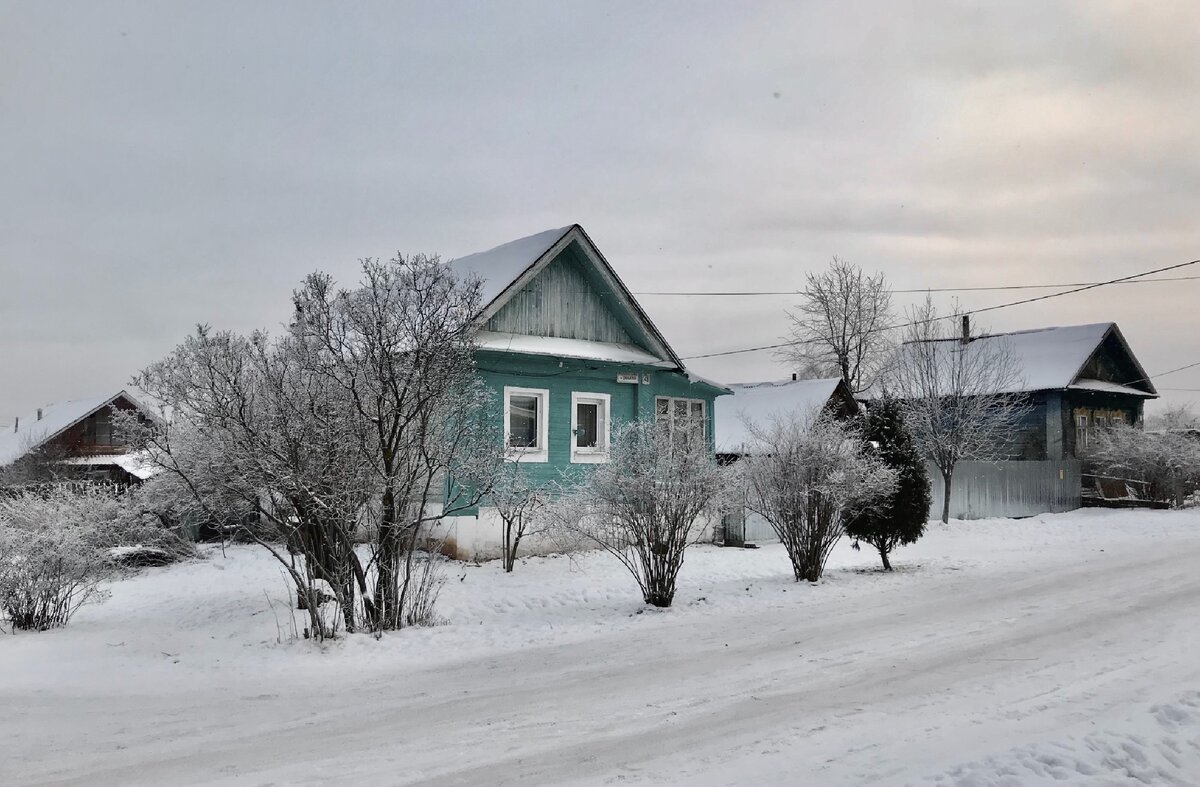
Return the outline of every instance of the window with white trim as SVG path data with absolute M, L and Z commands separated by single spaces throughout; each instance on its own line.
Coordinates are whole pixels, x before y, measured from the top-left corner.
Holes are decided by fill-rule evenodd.
M 506 458 L 528 462 L 548 462 L 548 416 L 549 390 L 505 386 L 504 391 L 504 413 Z
M 572 392 L 571 444 L 571 462 L 576 463 L 595 463 L 607 461 L 610 431 L 610 420 L 611 398 L 609 394 L 582 392 Z
M 656 397 L 656 421 L 668 430 L 673 439 L 684 439 L 691 437 L 705 438 L 707 426 L 705 404 L 704 400 L 672 397 Z
M 1077 449 L 1087 449 L 1089 441 L 1089 416 L 1085 413 L 1080 413 L 1076 415 L 1076 443 Z

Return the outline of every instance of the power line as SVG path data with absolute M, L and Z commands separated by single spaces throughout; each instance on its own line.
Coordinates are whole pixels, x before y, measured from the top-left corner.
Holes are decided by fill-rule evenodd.
M 1132 382 L 1138 382 L 1155 379 L 1188 369 L 1200 366 L 1200 361 L 1190 363 L 1164 372 L 1134 381 Z
M 1069 290 L 1009 302 L 948 315 L 944 315 L 926 320 L 917 320 L 872 330 L 867 333 L 877 333 L 950 319 L 983 313 L 1046 300 L 1111 285 L 1127 282 L 1147 276 L 1193 265 L 1200 264 L 1198 259 L 1109 280 L 1081 285 Z M 682 357 L 682 361 L 735 355 L 794 346 L 807 343 L 814 343 L 813 340 L 797 340 L 765 345 Z
M 1048 289 L 1091 286 L 1105 283 L 1101 282 L 1076 282 L 1074 283 L 1018 285 L 1004 285 L 969 287 L 904 289 L 892 290 L 893 293 L 902 294 L 965 292 Z M 731 297 L 780 296 L 794 296 L 803 294 L 801 290 L 791 290 L 769 291 L 648 291 L 632 293 L 639 296 Z M 1112 282 L 1118 284 L 1138 284 L 1200 280 L 1200 276 L 1184 276 L 1132 281 Z

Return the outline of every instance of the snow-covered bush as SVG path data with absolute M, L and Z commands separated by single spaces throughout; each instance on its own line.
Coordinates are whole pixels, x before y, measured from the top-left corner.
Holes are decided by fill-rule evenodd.
M 107 545 L 101 535 L 105 515 L 120 508 L 115 501 L 106 501 L 98 495 L 61 488 L 39 491 L 28 491 L 0 498 L 0 610 L 13 629 L 44 630 L 65 625 L 82 604 L 102 600 L 104 594 L 98 586 L 113 570 Z
M 81 483 L 42 486 L 0 495 L 0 610 L 11 626 L 20 629 L 42 630 L 65 625 L 80 606 L 103 598 L 98 584 L 120 566 L 159 565 L 195 555 L 193 545 L 174 531 L 161 526 L 157 518 L 144 508 L 136 489 L 116 495 L 110 487 L 94 487 Z
M 868 511 L 886 501 L 896 487 L 897 473 L 878 459 L 865 453 L 860 433 L 825 414 L 812 417 L 777 417 L 766 425 L 750 424 L 761 451 L 738 462 L 747 490 L 747 508 L 763 517 L 778 535 L 790 558 L 796 580 L 819 581 L 830 552 L 843 535 L 847 518 Z
M 503 563 L 505 572 L 512 573 L 520 543 L 527 536 L 536 536 L 542 534 L 549 522 L 545 509 L 551 498 L 551 490 L 548 485 L 535 482 L 518 462 L 507 462 L 499 469 L 487 499 L 496 509 L 502 521 L 503 533 Z
M 705 515 L 717 513 L 727 497 L 729 473 L 718 465 L 702 434 L 671 434 L 651 420 L 636 420 L 614 430 L 608 462 L 591 467 L 583 478 L 552 506 L 557 521 L 566 529 L 616 556 L 636 580 L 647 604 L 669 608 L 675 595 L 677 575 L 683 563 L 686 547 L 702 537 L 706 522 Z
M 1142 482 L 1145 486 L 1145 496 L 1151 500 L 1168 502 L 1177 507 L 1183 506 L 1188 497 L 1200 489 L 1200 441 L 1185 432 L 1148 432 L 1134 426 L 1118 424 L 1098 432 L 1086 458 L 1099 475 Z

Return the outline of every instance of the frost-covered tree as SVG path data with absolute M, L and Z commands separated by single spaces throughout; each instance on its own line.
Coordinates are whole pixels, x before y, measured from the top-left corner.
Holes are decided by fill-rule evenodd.
M 505 572 L 512 573 L 520 544 L 526 536 L 535 536 L 543 532 L 551 522 L 545 511 L 551 499 L 552 490 L 550 485 L 536 483 L 516 460 L 505 463 L 498 473 L 488 495 L 488 500 L 497 510 L 502 522 L 503 536 L 503 563 Z
M 865 452 L 860 433 L 823 412 L 815 416 L 777 416 L 766 424 L 749 424 L 760 450 L 738 462 L 747 492 L 747 508 L 763 517 L 772 527 L 787 551 L 796 580 L 819 581 L 831 550 L 844 535 L 846 520 L 872 510 L 888 499 L 896 484 L 896 472 Z
M 1007 453 L 1013 429 L 1032 407 L 1027 397 L 1019 391 L 1022 382 L 1021 371 L 1009 345 L 1000 338 L 990 339 L 974 334 L 963 335 L 957 331 L 964 318 L 956 306 L 949 319 L 940 317 L 928 296 L 923 304 L 910 311 L 910 322 L 905 339 L 889 367 L 883 391 L 902 400 L 906 419 L 921 453 L 933 461 L 944 481 L 942 521 L 948 523 L 953 475 L 959 461 L 1000 459 Z
M 854 394 L 870 387 L 892 347 L 889 330 L 891 319 L 891 291 L 882 272 L 870 276 L 853 264 L 835 256 L 828 269 L 820 273 L 807 275 L 801 303 L 789 314 L 791 329 L 788 338 L 790 345 L 781 353 L 790 364 L 807 376 L 840 376 Z
M 461 281 L 435 257 L 401 255 L 390 262 L 363 260 L 361 283 L 354 289 L 337 289 L 329 275 L 311 274 L 294 297 L 295 313 L 292 334 L 305 350 L 304 365 L 332 389 L 345 413 L 356 466 L 376 497 L 370 523 L 374 591 L 364 598 L 368 625 L 375 630 L 397 629 L 414 623 L 412 596 L 426 586 L 414 582 L 414 560 L 423 559 L 420 550 L 440 520 L 477 505 L 503 460 L 497 417 L 491 417 L 495 400 L 474 372 L 475 320 L 481 302 L 478 280 Z
M 1101 475 L 1141 482 L 1144 487 L 1137 490 L 1151 500 L 1166 501 L 1175 506 L 1181 506 L 1188 497 L 1200 490 L 1200 440 L 1181 432 L 1147 432 L 1135 426 L 1116 424 L 1097 432 L 1093 445 L 1089 447 L 1087 459 Z
M 560 525 L 615 556 L 635 578 L 647 604 L 669 608 L 675 595 L 677 575 L 684 561 L 686 547 L 700 539 L 707 525 L 706 515 L 718 513 L 729 492 L 729 473 L 717 464 L 703 434 L 673 435 L 652 420 L 638 419 L 614 429 L 608 462 L 589 467 L 587 473 L 558 500 L 553 511 Z
M 862 435 L 868 446 L 867 450 L 872 452 L 898 475 L 894 491 L 876 506 L 852 516 L 846 523 L 846 534 L 852 538 L 871 545 L 878 551 L 884 569 L 891 572 L 890 553 L 898 546 L 913 543 L 923 535 L 929 515 L 931 496 L 925 461 L 919 452 L 905 423 L 901 404 L 893 399 L 884 399 L 871 403 L 862 420 Z
M 345 408 L 334 389 L 304 364 L 305 351 L 292 336 L 273 338 L 260 331 L 246 336 L 201 327 L 165 358 L 144 369 L 133 381 L 138 387 L 170 408 L 170 421 L 152 429 L 122 418 L 116 424 L 131 444 L 143 447 L 150 459 L 194 498 L 199 509 L 217 514 L 235 501 L 254 512 L 262 527 L 247 530 L 245 535 L 271 552 L 292 579 L 301 606 L 309 612 L 308 636 L 323 638 L 336 632 L 337 618 L 328 616 L 321 606 L 332 596 L 346 631 L 358 629 L 358 601 L 370 585 L 365 570 L 353 547 L 360 513 L 370 502 L 373 489 L 360 472 Z
M 1167 406 L 1151 417 L 1146 418 L 1146 429 L 1153 431 L 1171 431 L 1191 429 L 1200 429 L 1200 419 L 1190 403 Z
M 215 514 L 244 504 L 264 527 L 247 529 L 247 535 L 272 553 L 294 581 L 301 605 L 309 610 L 311 636 L 323 637 L 335 632 L 323 606 L 332 597 L 346 631 L 381 631 L 429 621 L 438 582 L 429 555 L 433 522 L 478 502 L 502 453 L 486 412 L 491 400 L 473 372 L 472 320 L 478 304 L 478 283 L 458 281 L 435 257 L 399 257 L 391 262 L 364 261 L 359 286 L 343 291 L 326 274 L 311 274 L 293 297 L 296 315 L 286 334 L 273 338 L 260 331 L 245 337 L 202 327 L 165 359 L 145 369 L 133 382 L 168 407 L 172 417 L 163 429 L 143 430 L 138 444 L 207 511 Z M 354 544 L 365 537 L 371 552 L 364 560 Z

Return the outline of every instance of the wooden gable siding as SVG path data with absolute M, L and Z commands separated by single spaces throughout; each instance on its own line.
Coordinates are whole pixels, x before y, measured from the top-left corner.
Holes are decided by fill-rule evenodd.
M 1085 379 L 1095 379 L 1147 390 L 1146 381 L 1140 379 L 1143 375 L 1139 373 L 1135 364 L 1125 352 L 1116 336 L 1110 333 L 1104 340 L 1080 372 L 1079 377 Z
M 111 427 L 110 411 L 137 412 L 138 408 L 124 397 L 120 397 L 107 406 L 81 420 L 47 442 L 44 451 L 50 457 L 81 457 L 127 453 L 128 447 L 121 443 Z M 92 425 L 98 417 L 110 419 L 108 442 L 95 442 Z
M 553 260 L 530 282 L 510 299 L 487 323 L 486 328 L 490 331 L 638 345 L 611 304 L 611 296 L 597 289 L 595 280 L 588 276 L 578 259 L 579 253 L 572 244 Z

